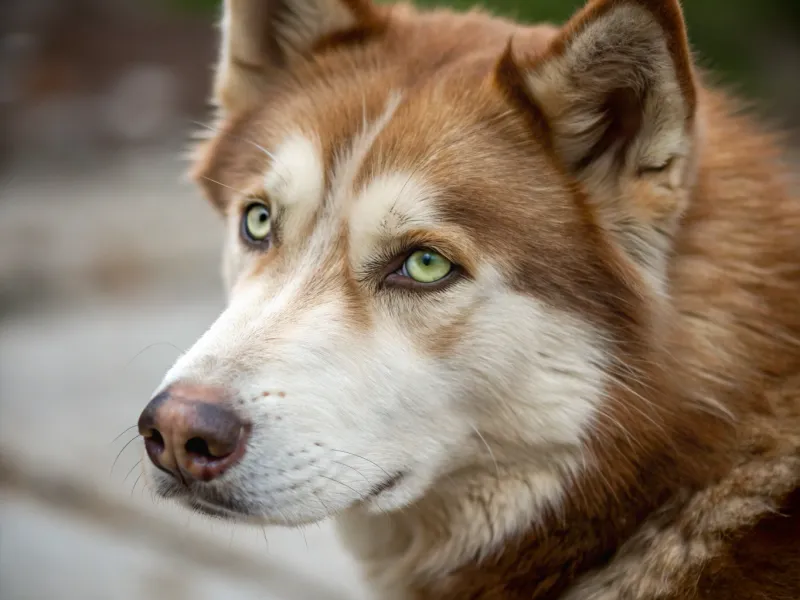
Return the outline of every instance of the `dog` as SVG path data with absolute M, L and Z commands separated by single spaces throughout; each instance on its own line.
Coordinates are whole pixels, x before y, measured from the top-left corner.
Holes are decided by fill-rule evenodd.
M 379 599 L 524 599 L 595 600 L 800 598 L 800 203 L 793 197 L 778 138 L 745 114 L 693 64 L 679 0 L 592 0 L 562 27 L 519 24 L 480 12 L 459 13 L 358 0 L 225 0 L 213 94 L 216 113 L 194 154 L 192 174 L 228 228 L 223 271 L 229 302 L 220 316 L 168 372 L 138 421 L 149 462 L 146 475 L 156 492 L 207 514 L 261 524 L 296 526 L 333 517 Z

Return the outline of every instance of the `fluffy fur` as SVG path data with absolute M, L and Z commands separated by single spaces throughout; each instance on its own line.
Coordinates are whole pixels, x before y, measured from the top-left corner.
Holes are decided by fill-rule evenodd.
M 158 391 L 189 383 L 223 388 L 252 430 L 244 460 L 215 482 L 184 485 L 153 469 L 149 474 L 160 493 L 215 515 L 291 525 L 337 516 L 346 543 L 383 599 L 701 599 L 800 598 L 800 204 L 790 196 L 775 140 L 738 112 L 732 101 L 703 83 L 691 60 L 678 0 L 594 0 L 562 28 L 520 25 L 479 13 L 421 12 L 407 5 L 378 6 L 366 0 L 227 0 L 214 96 L 220 109 L 213 136 L 198 149 L 194 175 L 230 227 L 224 267 L 231 302 L 222 315 L 167 375 Z M 434 248 L 459 267 L 446 286 L 413 286 L 396 273 L 414 248 Z M 255 247 L 241 238 L 242 216 L 252 202 L 266 203 L 272 214 L 271 239 Z

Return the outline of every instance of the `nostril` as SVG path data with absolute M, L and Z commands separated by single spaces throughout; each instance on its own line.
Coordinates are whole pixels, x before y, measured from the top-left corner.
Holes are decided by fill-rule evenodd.
M 165 449 L 165 443 L 163 438 L 159 431 L 155 429 L 151 429 L 147 435 L 145 435 L 145 445 L 148 450 L 156 455 L 160 455 Z
M 199 457 L 211 460 L 218 457 L 213 454 L 212 453 L 207 442 L 203 439 L 199 437 L 195 437 L 188 440 L 185 445 L 186 452 L 196 457 Z

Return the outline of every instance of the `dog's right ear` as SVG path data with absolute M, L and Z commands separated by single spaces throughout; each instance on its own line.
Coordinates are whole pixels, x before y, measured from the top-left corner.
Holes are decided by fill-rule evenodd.
M 224 0 L 224 14 L 221 25 L 222 40 L 214 90 L 215 102 L 226 111 L 234 111 L 250 107 L 260 98 L 269 82 L 280 70 L 288 67 L 295 60 L 311 52 L 320 42 L 338 36 L 343 40 L 362 39 L 382 27 L 384 13 L 369 0 Z

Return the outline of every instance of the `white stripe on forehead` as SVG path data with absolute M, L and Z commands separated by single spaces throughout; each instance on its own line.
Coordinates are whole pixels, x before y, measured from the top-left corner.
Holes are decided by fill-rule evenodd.
M 353 184 L 364 160 L 373 146 L 378 136 L 389 123 L 400 103 L 402 98 L 400 93 L 394 91 L 389 94 L 384 111 L 373 123 L 367 123 L 365 114 L 362 123 L 362 128 L 359 134 L 355 136 L 348 151 L 342 155 L 338 156 L 334 166 L 332 188 L 332 198 L 334 206 L 339 206 L 343 204 L 342 200 L 350 197 L 353 192 Z
M 289 208 L 286 217 L 291 221 L 286 225 L 287 229 L 302 226 L 320 206 L 325 195 L 325 174 L 321 143 L 318 138 L 295 132 L 286 137 L 270 154 L 272 159 L 269 171 L 264 175 L 263 186 L 265 191 L 278 206 Z M 363 162 L 380 133 L 390 121 L 401 101 L 400 93 L 392 92 L 388 97 L 384 111 L 374 122 L 369 123 L 364 115 L 361 129 L 347 148 L 339 153 L 333 167 L 330 194 L 334 210 L 340 208 L 352 195 L 352 186 Z

